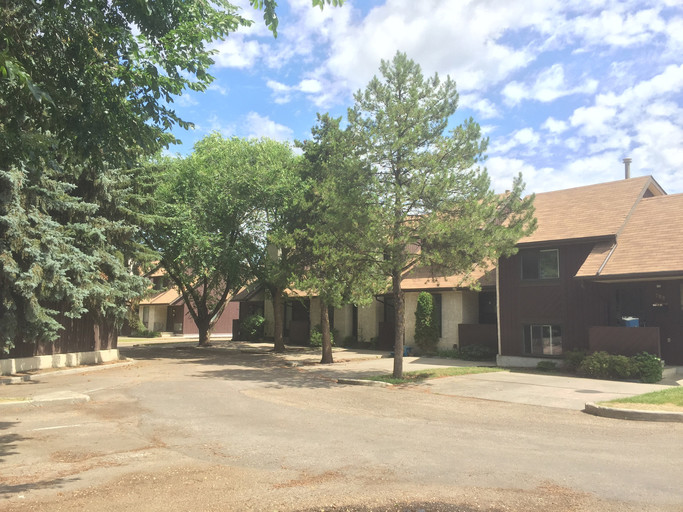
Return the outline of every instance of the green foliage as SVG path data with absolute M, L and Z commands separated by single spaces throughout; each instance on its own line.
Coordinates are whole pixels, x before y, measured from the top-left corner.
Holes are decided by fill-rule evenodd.
M 537 364 L 536 368 L 541 371 L 552 371 L 556 370 L 557 366 L 557 363 L 552 361 L 539 361 Z
M 155 181 L 139 164 L 176 140 L 169 131 L 175 126 L 190 127 L 173 109 L 173 100 L 187 91 L 204 91 L 212 80 L 207 70 L 213 63 L 208 43 L 252 22 L 236 14 L 237 8 L 224 0 L 94 2 L 90 0 L 42 1 L 6 0 L 0 11 L 0 349 L 8 350 L 14 343 L 55 340 L 61 327 L 56 315 L 76 318 L 88 312 L 98 318 L 122 320 L 128 303 L 145 290 L 146 281 L 130 273 L 130 268 L 153 258 L 142 246 L 136 223 L 150 221 L 138 209 L 148 203 L 148 186 Z M 264 8 L 274 30 L 276 0 L 262 0 L 251 4 Z M 311 4 L 321 6 L 322 0 L 313 0 Z M 326 1 L 338 6 L 340 0 Z
M 245 318 L 240 325 L 240 334 L 247 340 L 256 340 L 261 338 L 264 334 L 265 322 L 265 318 L 259 314 L 254 314 Z
M 457 359 L 460 357 L 460 353 L 458 349 L 446 349 L 444 350 L 438 350 L 436 355 L 439 357 L 453 359 Z
M 469 274 L 476 266 L 495 262 L 499 257 L 514 254 L 516 242 L 535 227 L 531 199 L 522 199 L 523 185 L 521 176 L 515 179 L 509 194 L 499 195 L 492 190 L 486 169 L 480 167 L 488 141 L 482 138 L 479 125 L 470 118 L 446 132 L 457 107 L 458 97 L 454 82 L 448 77 L 443 82 L 436 73 L 431 79 L 423 76 L 420 66 L 399 51 L 391 61 L 382 61 L 380 68 L 381 78 L 374 77 L 365 89 L 356 93 L 354 107 L 348 111 L 349 129 L 354 135 L 360 158 L 371 166 L 370 182 L 372 207 L 367 229 L 371 230 L 375 248 L 366 252 L 374 256 L 376 264 L 385 278 L 391 280 L 397 310 L 395 332 L 399 345 L 404 335 L 403 296 L 400 285 L 406 270 L 420 267 L 432 270 L 435 275 Z M 397 345 L 394 371 L 399 378 L 402 371 L 400 357 L 401 347 Z
M 632 397 L 620 398 L 606 402 L 602 402 L 607 404 L 614 403 L 630 403 L 641 404 L 664 405 L 670 404 L 676 407 L 683 407 L 683 387 L 673 387 L 666 389 L 648 393 Z M 676 411 L 680 411 L 678 408 Z
M 579 368 L 586 356 L 586 352 L 581 350 L 575 350 L 573 351 L 566 351 L 563 353 L 564 367 L 568 370 L 572 372 L 576 372 Z
M 468 345 L 458 348 L 437 351 L 437 356 L 447 358 L 474 361 L 486 361 L 495 359 L 496 351 L 488 347 L 481 345 Z
M 313 139 L 297 144 L 303 151 L 303 157 L 299 163 L 299 171 L 302 181 L 303 196 L 296 217 L 298 221 L 293 227 L 299 270 L 296 286 L 317 294 L 328 306 L 339 308 L 346 304 L 365 305 L 372 301 L 375 294 L 382 293 L 386 287 L 386 281 L 378 272 L 372 256 L 374 245 L 370 206 L 373 196 L 369 186 L 372 181 L 369 167 L 355 156 L 355 146 L 352 132 L 340 130 L 340 119 L 333 119 L 326 115 L 318 115 L 318 124 L 312 129 Z
M 439 336 L 439 327 L 435 313 L 433 297 L 429 292 L 421 292 L 418 297 L 415 315 L 415 342 L 422 352 L 429 354 L 435 353 L 438 344 Z
M 459 348 L 459 358 L 463 360 L 482 361 L 491 360 L 495 359 L 497 351 L 486 346 L 480 345 L 467 345 Z
M 383 375 L 371 377 L 368 380 L 385 382 L 393 384 L 402 384 L 419 382 L 427 379 L 457 376 L 507 371 L 501 368 L 483 367 L 448 367 L 444 368 L 438 368 L 406 372 L 402 378 L 396 378 L 391 375 Z
M 584 376 L 602 379 L 606 379 L 610 378 L 610 355 L 605 352 L 596 352 L 586 356 L 579 366 L 578 371 L 579 374 Z
M 648 383 L 654 383 L 659 382 L 662 378 L 662 363 L 660 358 L 654 355 L 644 352 L 643 352 L 631 358 L 633 369 L 633 374 L 643 382 Z
M 60 311 L 68 317 L 79 317 L 88 312 L 98 319 L 123 321 L 129 301 L 144 292 L 146 281 L 129 273 L 130 261 L 143 261 L 151 256 L 143 250 L 135 227 L 137 205 L 144 202 L 146 179 L 139 179 L 137 163 L 158 151 L 174 139 L 167 131 L 174 125 L 188 126 L 171 108 L 173 98 L 187 89 L 204 90 L 211 79 L 207 72 L 211 62 L 205 43 L 249 23 L 234 13 L 234 8 L 223 0 L 182 2 L 94 2 L 87 0 L 44 2 L 9 0 L 0 9 L 0 258 L 0 348 L 6 350 L 17 343 L 55 340 L 61 327 L 56 318 Z
M 310 337 L 310 341 L 309 343 L 311 347 L 322 347 L 322 332 L 321 325 L 319 324 L 314 326 L 311 330 Z M 334 345 L 335 334 L 333 329 L 330 333 L 331 344 Z
M 276 13 L 277 2 L 274 0 L 249 0 L 252 7 L 264 11 L 264 21 L 266 25 L 272 32 L 275 37 L 277 37 L 277 29 L 279 24 L 279 20 Z M 344 2 L 344 0 L 312 0 L 312 6 L 318 7 L 322 10 L 325 4 L 336 6 L 341 6 Z
M 148 330 L 143 327 L 142 329 L 136 329 L 132 331 L 132 336 L 134 337 L 147 338 L 152 338 L 161 337 L 161 332 Z
M 267 257 L 268 207 L 276 202 L 283 202 L 288 190 L 297 184 L 289 181 L 287 171 L 292 154 L 289 146 L 268 140 L 223 139 L 219 134 L 211 134 L 197 143 L 193 154 L 184 159 L 169 159 L 160 161 L 159 166 L 164 170 L 163 179 L 156 191 L 157 223 L 146 232 L 148 241 L 161 256 L 161 264 L 180 291 L 191 315 L 200 332 L 200 343 L 205 342 L 211 328 L 220 316 L 227 300 L 253 277 L 254 271 Z
M 630 358 L 620 355 L 610 355 L 605 352 L 596 352 L 585 357 L 578 369 L 579 374 L 589 377 L 605 379 L 621 379 L 636 378 L 643 382 L 650 383 L 659 382 L 662 378 L 662 368 L 661 359 L 653 355 L 644 352 Z
M 634 373 L 635 368 L 631 359 L 622 355 L 611 355 L 608 364 L 608 370 L 610 378 L 619 379 L 629 379 Z

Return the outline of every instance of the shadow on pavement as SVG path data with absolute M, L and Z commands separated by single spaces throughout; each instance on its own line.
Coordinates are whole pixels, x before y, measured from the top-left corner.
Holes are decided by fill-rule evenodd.
M 242 351 L 235 348 L 208 347 L 202 348 L 184 344 L 173 346 L 152 346 L 122 347 L 118 350 L 123 356 L 137 360 L 164 360 L 174 363 L 206 366 L 204 370 L 188 376 L 210 379 L 218 379 L 259 382 L 275 388 L 294 387 L 326 388 L 336 385 L 332 380 L 324 376 L 309 375 L 305 372 L 301 372 L 281 354 L 274 353 L 267 344 L 263 349 L 253 349 Z M 299 353 L 303 350 L 299 347 L 288 349 L 287 353 Z
M 13 484 L 9 478 L 3 478 L 0 487 L 0 496 L 9 496 L 26 492 L 37 489 L 60 487 L 67 482 L 76 481 L 76 478 L 66 479 L 62 478 L 40 481 L 35 481 Z M 6 457 L 20 453 L 17 451 L 17 443 L 28 439 L 20 435 L 12 433 L 3 433 L 0 433 L 0 463 L 4 462 Z M 8 430 L 18 424 L 18 422 L 0 422 L 0 432 Z

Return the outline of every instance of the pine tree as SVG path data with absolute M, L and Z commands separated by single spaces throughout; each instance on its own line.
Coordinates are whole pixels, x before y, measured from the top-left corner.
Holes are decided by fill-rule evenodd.
M 398 52 L 391 61 L 382 61 L 380 68 L 381 78 L 374 77 L 365 89 L 355 94 L 355 105 L 349 112 L 349 128 L 359 142 L 359 156 L 372 166 L 373 176 L 370 185 L 374 191 L 375 205 L 372 224 L 381 257 L 376 263 L 390 281 L 395 310 L 395 341 L 394 378 L 402 377 L 405 300 L 401 285 L 405 272 L 416 267 L 429 267 L 440 273 L 454 274 L 471 272 L 476 265 L 494 263 L 499 256 L 513 254 L 516 241 L 533 227 L 531 200 L 521 200 L 523 186 L 520 175 L 514 182 L 510 193 L 502 196 L 493 193 L 486 170 L 481 166 L 488 140 L 482 139 L 479 125 L 471 119 L 447 131 L 458 102 L 455 83 L 449 78 L 441 82 L 438 75 L 425 79 L 419 65 Z

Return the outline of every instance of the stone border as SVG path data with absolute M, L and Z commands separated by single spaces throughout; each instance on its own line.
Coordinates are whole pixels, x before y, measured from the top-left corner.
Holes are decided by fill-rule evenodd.
M 585 404 L 584 412 L 597 416 L 618 419 L 640 421 L 673 422 L 679 422 L 683 423 L 683 413 L 679 412 L 656 411 L 618 408 L 603 406 L 590 402 Z

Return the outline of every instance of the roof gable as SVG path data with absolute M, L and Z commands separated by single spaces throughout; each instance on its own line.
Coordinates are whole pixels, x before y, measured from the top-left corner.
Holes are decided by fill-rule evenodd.
M 584 276 L 588 275 L 606 277 L 627 276 L 637 274 L 683 273 L 683 231 L 681 224 L 683 217 L 683 193 L 663 196 L 646 198 L 640 201 L 622 231 L 618 236 L 616 246 L 599 271 L 595 272 L 582 268 L 577 275 Z
M 537 231 L 520 240 L 520 244 L 616 236 L 622 228 L 639 200 L 648 195 L 660 196 L 666 194 L 651 176 L 640 177 L 550 192 L 536 194 L 534 204 L 536 210 L 535 214 L 538 224 Z

